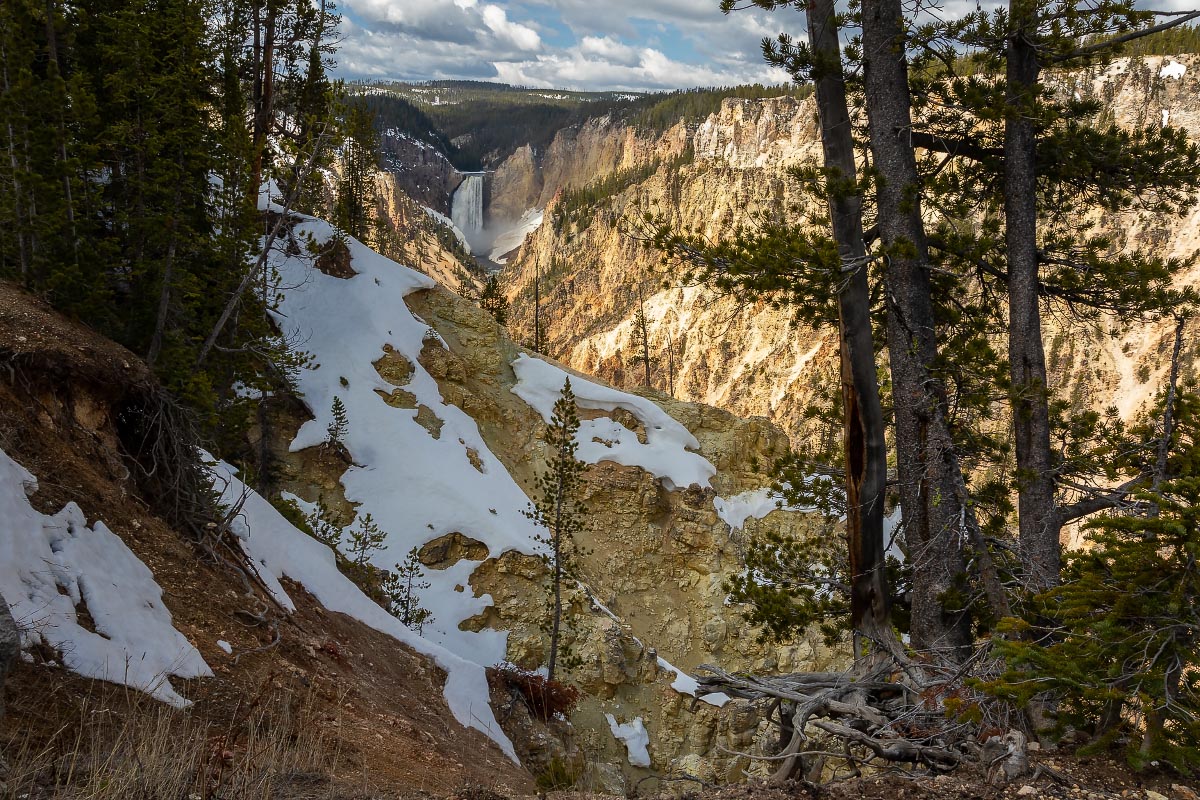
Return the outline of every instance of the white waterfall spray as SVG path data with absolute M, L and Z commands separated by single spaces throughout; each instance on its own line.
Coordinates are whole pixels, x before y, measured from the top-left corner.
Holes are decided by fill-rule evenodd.
M 471 241 L 476 240 L 483 227 L 483 192 L 484 184 L 483 173 L 465 175 L 463 181 L 453 195 L 451 206 L 451 218 L 456 227 Z

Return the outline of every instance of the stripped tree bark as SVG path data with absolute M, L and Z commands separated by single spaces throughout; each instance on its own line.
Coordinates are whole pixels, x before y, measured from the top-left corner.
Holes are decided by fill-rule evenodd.
M 838 34 L 836 10 L 834 0 L 810 0 L 806 11 L 808 33 L 814 61 L 813 74 L 829 196 L 828 203 L 834 237 L 845 276 L 838 295 L 841 390 L 844 416 L 843 439 L 845 461 L 846 527 L 851 587 L 851 622 L 855 633 L 876 641 L 893 639 L 884 553 L 883 528 L 887 455 L 870 314 L 871 306 L 867 258 L 862 225 L 862 201 L 858 187 L 854 148 Z M 856 655 L 861 654 L 860 641 L 856 641 Z

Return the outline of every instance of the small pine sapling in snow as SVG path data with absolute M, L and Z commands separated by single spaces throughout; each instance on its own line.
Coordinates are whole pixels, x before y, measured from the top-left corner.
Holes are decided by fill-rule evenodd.
M 340 555 L 342 528 L 335 522 L 331 511 L 322 498 L 319 498 L 311 511 L 304 515 L 304 520 L 313 536 Z
M 337 448 L 343 447 L 343 441 L 348 429 L 348 418 L 345 406 L 340 397 L 335 396 L 330 409 L 332 420 L 327 427 L 327 435 L 326 446 Z
M 364 591 L 378 601 L 381 579 L 379 568 L 371 564 L 372 557 L 383 549 L 388 535 L 374 520 L 370 513 L 357 517 L 357 523 L 348 533 L 345 555 L 347 562 L 348 574 Z
M 418 550 L 414 547 L 409 552 L 404 561 L 395 565 L 394 571 L 388 573 L 383 584 L 383 590 L 388 602 L 388 611 L 407 626 L 421 634 L 425 624 L 433 621 L 433 614 L 420 604 L 420 592 L 430 588 L 430 583 L 424 580 L 423 567 L 419 559 Z
M 565 628 L 570 628 L 570 618 L 564 620 L 564 583 L 579 579 L 579 559 L 588 552 L 580 547 L 574 536 L 584 528 L 583 510 L 578 496 L 585 464 L 578 459 L 576 437 L 580 424 L 570 380 L 566 378 L 560 397 L 554 406 L 545 441 L 549 451 L 546 470 L 537 478 L 537 498 L 525 514 L 547 532 L 534 538 L 546 548 L 539 556 L 551 574 L 548 588 L 550 616 L 545 628 L 550 639 L 547 680 L 553 681 L 559 665 L 572 670 L 583 662 L 572 653 L 570 644 L 561 640 Z
M 383 548 L 387 535 L 374 520 L 370 513 L 357 518 L 357 526 L 350 530 L 347 551 L 347 557 L 354 564 L 361 567 L 367 565 L 374 554 Z

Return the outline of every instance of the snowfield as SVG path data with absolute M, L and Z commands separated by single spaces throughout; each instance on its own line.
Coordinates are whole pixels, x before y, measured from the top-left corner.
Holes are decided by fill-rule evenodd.
M 32 508 L 27 496 L 37 490 L 36 478 L 0 450 L 0 593 L 9 605 L 22 635 L 22 650 L 41 643 L 60 653 L 64 667 L 83 676 L 135 688 L 180 709 L 191 704 L 170 685 L 169 677 L 190 678 L 211 677 L 213 673 L 194 646 L 173 625 L 171 614 L 162 602 L 162 591 L 149 568 L 106 526 L 98 521 L 89 527 L 81 509 L 72 502 L 50 517 Z M 94 630 L 83 627 L 78 616 L 81 606 L 93 620 Z
M 276 317 L 280 328 L 313 355 L 311 366 L 301 370 L 296 382 L 300 396 L 315 418 L 302 426 L 290 446 L 293 452 L 325 443 L 334 398 L 343 402 L 349 423 L 344 442 L 354 464 L 340 477 L 347 500 L 358 505 L 359 515 L 371 514 L 388 536 L 384 550 L 374 559 L 377 566 L 392 569 L 411 549 L 455 532 L 486 544 L 490 558 L 512 549 L 533 554 L 538 528 L 523 514 L 529 499 L 488 448 L 474 420 L 457 407 L 444 402 L 436 382 L 418 361 L 423 348 L 445 346 L 427 324 L 412 314 L 403 300 L 409 293 L 434 286 L 432 279 L 377 254 L 354 239 L 347 239 L 356 275 L 349 279 L 331 277 L 313 269 L 307 257 L 272 256 L 286 289 Z M 472 661 L 487 666 L 504 660 L 507 634 L 495 630 L 463 631 L 458 624 L 492 605 L 490 596 L 475 596 L 469 581 L 478 561 L 463 561 L 443 570 L 426 570 L 431 587 L 421 593 L 422 604 L 434 614 L 434 621 L 425 627 L 425 637 Z M 392 407 L 383 398 L 402 388 L 441 422 L 440 431 L 432 432 L 416 421 L 417 410 Z M 412 371 L 407 385 L 395 386 L 383 379 L 373 365 L 389 352 L 407 361 Z M 334 234 L 326 222 L 306 217 L 295 232 L 324 243 Z

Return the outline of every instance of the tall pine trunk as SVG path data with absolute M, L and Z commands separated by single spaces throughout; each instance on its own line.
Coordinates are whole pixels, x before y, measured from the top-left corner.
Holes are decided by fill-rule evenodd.
M 1029 0 L 1013 0 L 1010 7 L 1011 32 L 1007 47 L 1007 116 L 1005 128 L 1004 203 L 1006 222 L 1005 239 L 1008 265 L 1010 386 L 1017 472 L 1019 537 L 1026 589 L 1036 592 L 1055 586 L 1059 581 L 1061 516 L 1057 512 L 1051 459 L 1047 372 L 1041 328 L 1038 282 L 1036 169 L 1036 132 L 1033 119 L 1040 69 L 1032 41 L 1035 9 Z
M 884 557 L 883 526 L 887 455 L 870 316 L 870 295 L 862 221 L 861 195 L 841 189 L 828 198 L 833 233 L 843 268 L 851 270 L 839 296 L 840 375 L 844 418 L 843 440 L 845 460 L 846 528 L 851 582 L 851 615 L 854 631 L 875 640 L 890 635 L 889 596 Z M 814 59 L 814 80 L 825 167 L 840 180 L 856 181 L 856 164 L 839 43 L 834 0 L 812 0 L 807 11 L 808 32 Z
M 970 643 L 969 621 L 964 611 L 946 608 L 945 599 L 957 593 L 965 568 L 964 546 L 968 533 L 960 467 L 948 424 L 945 391 L 932 372 L 938 351 L 927 248 L 921 215 L 915 154 L 909 138 L 912 126 L 901 0 L 864 0 L 862 8 L 865 96 L 870 132 L 870 145 L 878 176 L 878 224 L 886 252 L 887 339 L 893 386 L 896 439 L 902 509 L 908 555 L 913 571 L 911 634 L 914 647 L 929 652 L 935 660 L 953 663 L 963 660 Z

